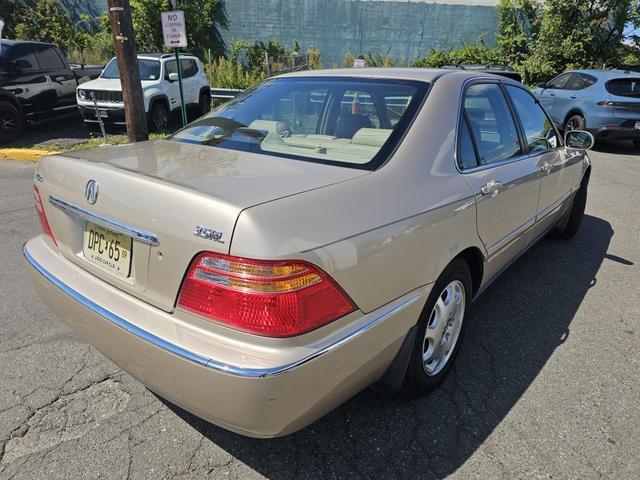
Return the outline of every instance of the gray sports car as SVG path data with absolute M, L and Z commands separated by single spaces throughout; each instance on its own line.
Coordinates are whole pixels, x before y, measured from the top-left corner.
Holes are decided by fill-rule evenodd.
M 567 239 L 577 233 L 584 211 L 591 165 L 585 150 L 594 142 L 590 133 L 574 130 L 563 140 L 529 90 L 515 81 L 480 72 L 414 69 L 352 69 L 303 72 L 272 78 L 165 139 L 45 157 L 37 166 L 34 185 L 36 209 L 44 231 L 23 246 L 31 282 L 47 305 L 85 339 L 153 391 L 205 419 L 241 434 L 262 437 L 279 436 L 301 429 L 369 385 L 418 396 L 433 390 L 447 374 L 461 345 L 472 301 L 515 259 L 547 232 Z

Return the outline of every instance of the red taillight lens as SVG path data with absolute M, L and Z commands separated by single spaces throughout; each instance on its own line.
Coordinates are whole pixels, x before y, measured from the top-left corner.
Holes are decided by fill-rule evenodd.
M 270 337 L 287 337 L 304 333 L 331 322 L 355 310 L 355 306 L 346 294 L 326 273 L 308 263 L 296 261 L 260 261 L 206 252 L 197 255 L 190 266 L 180 292 L 178 303 L 180 307 L 209 319 L 237 329 Z
M 57 243 L 54 237 L 48 222 L 44 209 L 41 197 L 38 188 L 34 184 L 34 196 L 35 206 L 41 226 L 43 232 L 50 237 L 53 242 L 57 245 Z

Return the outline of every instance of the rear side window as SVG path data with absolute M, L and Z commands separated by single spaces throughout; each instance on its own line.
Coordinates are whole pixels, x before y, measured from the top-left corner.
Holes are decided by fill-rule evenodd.
M 605 85 L 607 90 L 610 94 L 618 96 L 633 97 L 640 97 L 640 78 L 621 78 L 608 81 Z
M 37 52 L 38 58 L 41 66 L 43 70 L 51 70 L 62 69 L 66 68 L 66 67 L 55 48 L 45 45 L 36 45 L 35 48 Z
M 191 77 L 197 74 L 198 68 L 195 60 L 189 59 L 181 59 L 181 74 L 183 79 Z M 168 75 L 171 73 L 177 73 L 176 65 L 176 61 L 172 60 L 167 62 L 165 66 L 165 77 L 168 81 Z
M 472 136 L 477 149 L 479 164 L 484 165 L 502 161 L 515 156 L 521 153 L 517 130 L 513 117 L 500 87 L 496 84 L 474 84 L 467 89 L 464 102 L 464 111 L 469 121 Z
M 529 151 L 534 152 L 542 151 L 557 147 L 559 144 L 555 131 L 550 120 L 531 94 L 520 88 L 509 85 L 506 88 L 513 102 L 514 107 L 524 129 Z
M 460 124 L 460 130 L 458 142 L 458 151 L 457 156 L 459 167 L 462 169 L 467 169 L 477 167 L 477 158 L 466 116 L 463 115 Z

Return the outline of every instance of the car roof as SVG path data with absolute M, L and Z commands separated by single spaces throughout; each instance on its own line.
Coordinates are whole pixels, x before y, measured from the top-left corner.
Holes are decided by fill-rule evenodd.
M 310 70 L 301 71 L 283 74 L 272 78 L 297 77 L 342 77 L 376 79 L 391 79 L 414 80 L 432 83 L 437 79 L 445 75 L 455 75 L 459 77 L 470 78 L 488 78 L 495 79 L 497 75 L 482 71 L 454 69 L 438 69 L 407 67 L 391 67 L 387 68 L 349 68 Z M 518 84 L 518 82 L 505 77 L 501 77 L 504 81 Z
M 2 39 L 0 43 L 5 44 L 11 46 L 19 44 L 39 44 L 53 46 L 57 46 L 56 44 L 48 42 L 44 42 L 27 40 L 14 40 Z
M 137 56 L 138 58 L 153 59 L 157 60 L 162 59 L 171 58 L 175 58 L 175 53 L 169 53 L 152 52 L 150 53 L 138 53 Z M 180 54 L 181 57 L 195 57 L 195 55 L 185 52 Z
M 640 75 L 640 72 L 630 70 L 614 69 L 581 69 L 577 70 L 572 70 L 562 73 L 582 73 L 591 75 L 601 79 L 607 79 L 624 77 L 629 76 L 636 76 Z

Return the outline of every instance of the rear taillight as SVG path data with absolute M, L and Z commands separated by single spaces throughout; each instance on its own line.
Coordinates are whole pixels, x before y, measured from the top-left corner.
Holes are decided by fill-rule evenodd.
M 50 227 L 45 213 L 41 197 L 38 188 L 34 184 L 34 196 L 35 206 L 42 229 L 43 233 L 50 237 L 54 244 L 58 245 L 57 244 Z
M 305 262 L 295 261 L 261 261 L 205 252 L 194 257 L 185 278 L 178 299 L 178 306 L 208 319 L 240 330 L 271 337 L 287 337 L 304 333 L 329 323 L 355 310 L 355 305 L 341 288 L 323 271 Z

